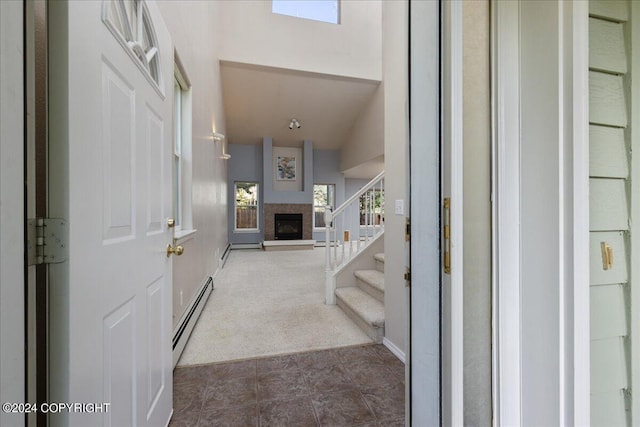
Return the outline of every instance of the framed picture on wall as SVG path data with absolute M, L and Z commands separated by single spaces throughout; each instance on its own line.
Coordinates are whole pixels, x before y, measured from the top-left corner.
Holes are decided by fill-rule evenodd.
M 296 181 L 296 157 L 290 156 L 278 156 L 276 164 L 277 168 L 276 173 L 276 179 L 280 181 Z

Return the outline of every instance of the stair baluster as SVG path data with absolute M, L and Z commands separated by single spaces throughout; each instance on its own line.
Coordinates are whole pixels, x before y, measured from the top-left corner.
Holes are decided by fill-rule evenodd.
M 326 304 L 335 304 L 335 274 L 348 262 L 355 257 L 375 240 L 377 236 L 384 232 L 384 170 L 338 207 L 333 210 L 328 205 L 325 210 L 325 242 L 327 254 L 325 258 L 326 266 Z

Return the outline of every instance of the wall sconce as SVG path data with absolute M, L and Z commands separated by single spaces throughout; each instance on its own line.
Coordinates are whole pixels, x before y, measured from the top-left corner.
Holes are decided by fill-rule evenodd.
M 227 146 L 226 142 L 226 138 L 224 134 L 213 132 L 213 140 L 218 142 L 222 142 L 225 141 L 222 146 L 222 154 L 220 158 L 226 160 L 230 159 L 231 155 L 227 153 L 226 152 Z

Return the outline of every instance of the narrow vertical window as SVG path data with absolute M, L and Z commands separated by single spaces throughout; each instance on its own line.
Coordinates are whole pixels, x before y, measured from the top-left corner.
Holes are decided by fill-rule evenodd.
M 174 88 L 173 121 L 174 127 L 173 162 L 172 166 L 173 172 L 173 218 L 175 219 L 176 233 L 177 238 L 185 237 L 195 232 L 192 219 L 192 88 L 180 63 L 176 60 L 174 75 Z
M 182 225 L 182 201 L 183 197 L 182 184 L 182 111 L 182 89 L 179 81 L 176 77 L 174 80 L 174 139 L 173 162 L 173 217 L 175 221 L 176 230 L 180 230 Z
M 236 182 L 234 187 L 235 197 L 235 227 L 236 231 L 258 231 L 259 210 L 258 208 L 259 198 L 259 191 L 258 183 L 250 182 Z
M 335 184 L 316 184 L 314 187 L 314 214 L 313 219 L 314 223 L 313 228 L 325 228 L 324 214 L 327 206 L 335 208 Z

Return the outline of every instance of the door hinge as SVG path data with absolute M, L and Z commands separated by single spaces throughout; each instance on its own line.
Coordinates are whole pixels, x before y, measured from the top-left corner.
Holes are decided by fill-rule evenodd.
M 50 218 L 35 218 L 27 220 L 27 240 L 26 244 L 27 254 L 27 265 L 34 265 L 58 263 L 66 261 L 68 256 L 68 245 L 67 243 L 68 233 L 66 221 L 62 219 Z
M 404 274 L 405 285 L 406 287 L 410 287 L 411 283 L 411 272 L 410 267 L 406 267 L 406 271 Z
M 406 218 L 405 233 L 405 241 L 410 241 L 411 237 L 411 221 L 409 217 Z

